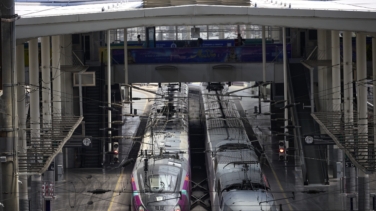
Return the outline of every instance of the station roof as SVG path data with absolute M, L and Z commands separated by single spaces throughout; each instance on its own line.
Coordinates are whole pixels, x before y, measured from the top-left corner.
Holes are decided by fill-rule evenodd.
M 22 18 L 16 21 L 17 31 L 16 38 L 25 40 L 35 37 L 90 32 L 121 28 L 127 28 L 141 26 L 190 25 L 249 24 L 298 28 L 304 28 L 351 31 L 376 33 L 376 0 L 343 0 L 323 1 L 301 0 L 252 0 L 250 6 L 209 5 L 199 4 L 150 8 L 144 8 L 142 0 L 125 0 L 119 1 L 111 0 L 99 1 L 75 0 L 40 0 L 36 2 L 32 0 L 17 0 L 16 5 L 16 13 Z
M 16 3 L 16 13 L 24 18 L 55 16 L 93 13 L 108 12 L 123 11 L 135 9 L 143 7 L 143 0 L 128 0 L 116 1 L 106 0 L 102 1 L 74 0 L 66 1 L 68 0 L 41 0 L 37 1 L 33 0 L 18 0 Z M 363 11 L 376 12 L 376 0 L 342 0 L 324 1 L 302 0 L 253 0 L 250 7 L 267 8 L 305 9 L 310 10 L 327 10 L 350 11 Z M 211 5 L 223 5 L 222 0 L 211 1 L 210 6 Z M 194 1 L 181 1 L 184 2 L 196 2 Z M 210 1 L 205 1 L 209 3 Z
M 68 15 L 96 13 L 109 12 L 124 11 L 138 8 L 142 7 L 142 1 L 136 0 L 126 2 L 122 1 L 72 1 L 68 2 L 58 1 L 45 1 L 41 0 L 37 2 L 26 1 L 19 2 L 21 1 L 16 1 L 16 13 L 23 18 L 43 17 Z

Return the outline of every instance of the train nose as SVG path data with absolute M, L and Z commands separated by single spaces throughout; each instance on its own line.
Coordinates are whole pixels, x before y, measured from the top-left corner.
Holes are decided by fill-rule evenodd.
M 177 206 L 177 205 L 179 201 L 179 194 L 154 194 L 146 195 L 142 194 L 143 196 L 143 202 L 145 206 L 145 210 L 150 211 L 181 211 L 180 206 Z
M 152 205 L 147 206 L 147 210 L 150 211 L 181 211 L 180 206 L 175 204 L 174 206 L 171 202 L 171 204 Z

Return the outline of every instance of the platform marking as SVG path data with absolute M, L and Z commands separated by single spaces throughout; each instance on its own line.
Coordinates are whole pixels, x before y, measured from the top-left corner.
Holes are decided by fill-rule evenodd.
M 271 171 L 272 169 L 273 174 L 276 179 L 278 185 L 283 194 L 283 196 L 285 199 L 287 205 L 290 211 L 293 211 L 293 209 L 290 204 L 289 200 L 287 198 L 286 193 L 285 195 L 284 190 L 274 170 L 271 164 L 270 166 Z
M 122 181 L 124 168 L 122 168 L 121 173 L 115 187 L 115 191 L 118 190 L 119 186 L 121 182 Z M 114 192 L 110 202 L 110 204 L 107 210 L 107 211 L 111 211 L 113 202 L 116 195 L 117 196 L 119 195 L 115 192 Z
M 280 189 L 283 193 L 283 197 L 285 198 L 285 201 L 290 211 L 293 211 L 293 208 L 292 208 L 290 203 L 288 199 L 287 198 L 286 193 L 285 195 L 284 190 L 272 166 L 273 165 L 269 163 L 270 168 L 273 174 L 276 179 L 278 185 Z M 239 100 L 239 103 L 242 107 L 243 109 L 243 106 Z M 243 90 L 241 91 L 238 92 L 241 93 L 245 91 L 246 90 Z M 246 117 L 248 120 L 249 122 L 249 119 L 246 115 Z M 253 129 L 251 124 L 250 124 L 252 129 Z M 267 159 L 268 160 L 269 160 L 267 156 L 266 155 Z M 243 111 L 245 114 L 244 108 Z
M 120 186 L 120 181 L 122 181 L 124 168 L 122 168 L 121 173 L 117 182 L 116 187 L 115 185 L 115 190 L 118 190 L 119 184 Z M 114 192 L 110 202 L 109 209 L 108 207 L 107 211 L 111 211 L 113 202 L 114 200 L 115 195 L 118 195 Z M 146 108 L 148 104 L 147 100 L 145 100 L 145 104 L 143 109 L 143 113 L 145 113 Z M 140 90 L 136 90 L 138 91 L 135 91 L 147 96 L 148 94 L 147 92 L 143 92 Z

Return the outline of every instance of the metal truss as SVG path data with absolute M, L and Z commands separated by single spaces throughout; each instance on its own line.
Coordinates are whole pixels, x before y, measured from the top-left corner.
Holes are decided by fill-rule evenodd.
M 198 182 L 191 181 L 192 188 L 191 201 L 191 209 L 192 211 L 195 207 L 200 206 L 204 209 L 208 211 L 212 210 L 211 209 L 209 201 L 210 196 L 209 193 L 208 189 L 206 188 L 207 184 L 207 180 L 206 178 Z
M 371 173 L 375 172 L 376 168 L 376 164 L 374 134 L 374 126 L 373 118 L 368 119 L 368 134 L 366 130 L 363 132 L 358 130 L 358 121 L 357 114 L 354 110 L 354 116 L 353 121 L 344 121 L 344 113 L 339 111 L 332 111 L 328 112 L 319 112 L 311 113 L 311 115 L 315 120 L 322 128 L 334 141 L 338 147 L 344 151 L 347 156 L 356 167 L 367 173 Z
M 83 117 L 77 116 L 53 116 L 51 123 L 47 124 L 41 124 L 43 125 L 40 130 L 40 136 L 33 134 L 28 139 L 29 145 L 27 148 L 27 153 L 19 153 L 18 156 L 19 166 L 19 170 L 20 174 L 41 174 L 47 170 L 57 154 L 61 151 L 64 145 L 70 138 L 77 127 L 79 126 L 83 119 Z M 27 130 L 31 130 L 29 127 Z

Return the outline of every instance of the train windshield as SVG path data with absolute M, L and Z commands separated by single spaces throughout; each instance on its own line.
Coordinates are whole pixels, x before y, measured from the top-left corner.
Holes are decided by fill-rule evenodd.
M 153 175 L 149 177 L 149 182 L 151 191 L 154 192 L 169 192 L 174 191 L 177 183 L 177 176 L 173 175 L 164 174 L 161 174 L 157 175 Z
M 145 178 L 145 172 L 141 171 L 139 175 L 142 189 L 145 189 L 145 192 L 159 192 L 157 193 L 166 192 L 175 192 L 180 180 L 179 178 L 181 174 L 181 168 L 176 167 L 169 165 L 154 165 L 147 173 L 147 180 L 143 180 L 142 178 Z

